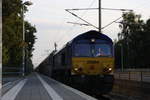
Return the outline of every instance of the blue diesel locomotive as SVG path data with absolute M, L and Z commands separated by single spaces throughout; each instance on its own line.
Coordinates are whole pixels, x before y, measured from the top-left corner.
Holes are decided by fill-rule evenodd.
M 113 86 L 114 76 L 113 78 L 114 62 L 114 54 L 113 43 L 111 39 L 107 36 L 103 34 L 93 30 L 91 30 L 76 37 L 65 45 L 62 49 L 58 51 L 54 51 L 41 63 L 37 69 L 39 72 L 49 76 L 55 79 L 73 87 L 81 90 L 86 91 L 93 93 L 105 94 L 111 91 Z

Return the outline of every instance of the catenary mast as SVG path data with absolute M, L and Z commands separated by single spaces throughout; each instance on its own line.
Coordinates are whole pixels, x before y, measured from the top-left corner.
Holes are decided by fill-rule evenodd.
M 99 31 L 101 34 L 101 22 L 102 24 L 101 19 L 101 0 L 99 0 L 99 11 L 98 9 L 99 13 L 98 15 L 99 19 Z

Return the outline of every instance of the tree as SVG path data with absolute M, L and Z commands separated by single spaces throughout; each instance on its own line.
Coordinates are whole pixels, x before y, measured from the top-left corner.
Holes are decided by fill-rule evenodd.
M 118 50 L 119 46 L 119 44 L 121 44 L 123 45 L 123 49 L 124 53 L 123 52 L 124 58 L 124 67 L 128 68 L 129 67 L 142 68 L 148 66 L 148 62 L 146 65 L 146 59 L 149 52 L 147 51 L 147 53 L 143 51 L 147 50 L 147 49 L 144 48 L 150 48 L 145 44 L 149 44 L 150 43 L 149 38 L 150 40 L 150 32 L 149 28 L 150 22 L 148 19 L 146 23 L 141 19 L 141 15 L 138 15 L 133 12 L 129 12 L 127 13 L 123 13 L 123 20 L 121 22 L 120 26 L 121 32 L 118 34 L 120 38 L 118 42 L 116 43 L 115 47 L 116 49 L 116 58 L 118 62 L 115 63 L 121 62 L 120 61 L 121 57 L 120 56 L 122 55 L 117 55 L 117 54 L 122 51 Z
M 3 47 L 2 52 L 3 52 L 2 57 L 3 57 L 2 62 L 3 62 L 3 66 L 7 66 L 12 67 L 10 66 L 17 67 L 21 67 L 22 63 L 22 50 L 23 46 L 28 46 L 26 47 L 28 51 L 28 53 L 27 51 L 28 59 L 31 59 L 32 56 L 33 46 L 35 42 L 35 38 L 36 40 L 34 33 L 36 33 L 36 29 L 34 25 L 33 27 L 28 21 L 25 21 L 25 32 L 26 40 L 24 43 L 22 38 L 23 36 L 22 31 L 23 29 L 22 24 L 23 26 L 23 21 L 22 10 L 23 4 L 22 0 L 5 0 L 1 3 L 3 3 L 2 8 L 3 12 L 2 13 L 2 19 L 3 23 L 2 30 L 3 28 L 2 39 L 2 43 Z M 28 11 L 26 5 L 24 11 L 24 12 Z M 31 64 L 31 60 L 27 60 L 30 61 Z

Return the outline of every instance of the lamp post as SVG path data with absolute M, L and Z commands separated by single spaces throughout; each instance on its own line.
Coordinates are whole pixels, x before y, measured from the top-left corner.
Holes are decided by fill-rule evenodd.
M 121 44 L 118 45 L 121 47 L 121 70 L 123 73 L 124 67 L 124 62 L 123 59 L 124 61 L 123 55 L 124 57 L 123 52 L 123 45 Z
M 25 5 L 29 6 L 33 4 L 32 2 L 28 1 L 27 1 L 23 3 L 22 12 L 23 22 L 22 26 L 23 24 L 22 28 L 23 26 L 23 41 L 25 44 L 25 29 L 24 16 L 24 11 Z M 25 46 L 23 44 L 23 50 L 22 63 L 22 75 L 25 76 Z

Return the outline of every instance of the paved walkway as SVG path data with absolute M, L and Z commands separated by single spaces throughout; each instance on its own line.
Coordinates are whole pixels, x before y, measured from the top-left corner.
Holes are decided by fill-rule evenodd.
M 3 95 L 1 99 L 2 100 L 98 100 L 81 92 L 63 84 L 56 81 L 45 76 L 37 74 L 38 73 L 34 73 L 32 74 L 26 78 L 19 82 L 15 85 L 8 91 L 4 94 L 1 95 Z

